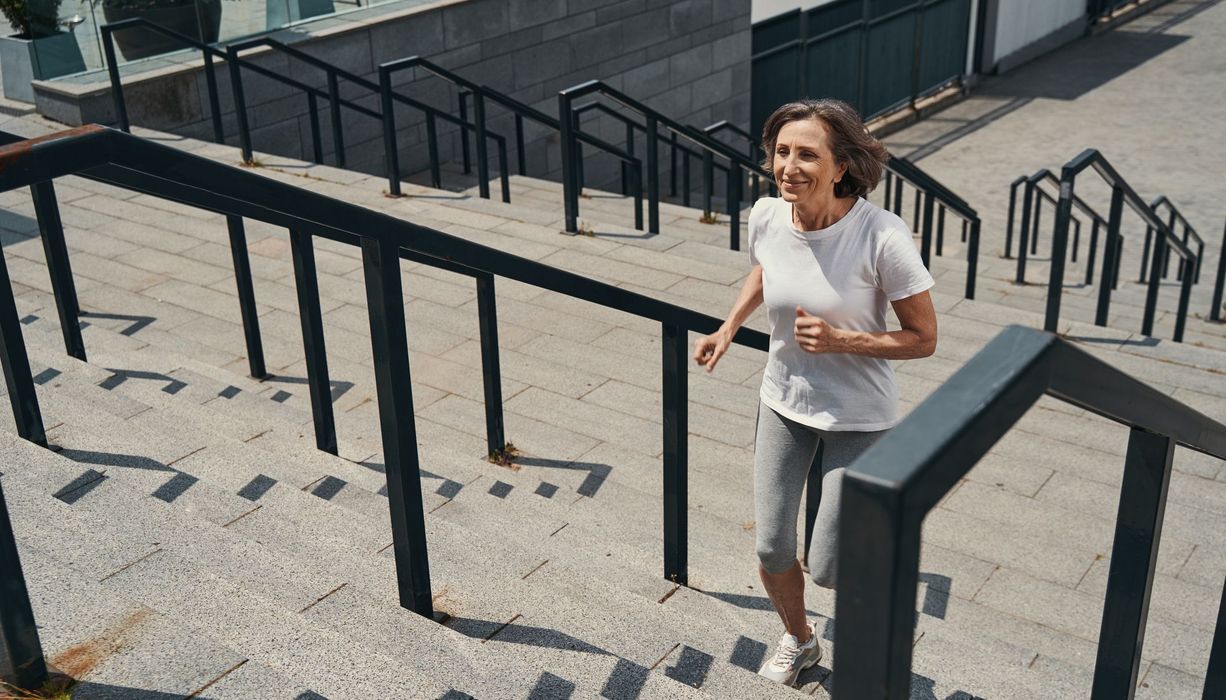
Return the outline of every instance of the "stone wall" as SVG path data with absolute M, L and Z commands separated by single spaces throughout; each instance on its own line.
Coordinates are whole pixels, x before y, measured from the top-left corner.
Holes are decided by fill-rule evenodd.
M 330 25 L 296 41 L 295 47 L 375 82 L 379 63 L 418 54 L 477 83 L 490 86 L 556 117 L 558 91 L 596 77 L 684 123 L 702 126 L 724 118 L 747 125 L 750 93 L 750 0 L 689 0 L 666 2 L 641 0 L 451 0 L 345 23 L 329 20 Z M 200 65 L 151 76 L 124 79 L 132 123 L 206 139 L 211 137 L 206 84 Z M 312 137 L 306 97 L 301 92 L 245 70 L 243 80 L 255 149 L 310 160 Z M 67 95 L 55 84 L 39 84 L 39 111 L 66 123 L 111 122 L 114 118 L 106 86 L 75 86 L 76 94 Z M 383 174 L 382 125 L 377 119 L 344 109 L 342 120 L 348 168 Z M 403 173 L 422 171 L 428 166 L 423 117 L 404 105 L 396 110 Z M 529 175 L 560 178 L 560 161 L 556 134 L 527 123 L 525 156 Z M 418 100 L 458 113 L 456 89 L 441 79 L 407 71 L 396 78 L 399 90 Z M 253 51 L 245 55 L 276 72 L 319 87 L 327 86 L 323 72 L 281 55 Z M 218 75 L 227 141 L 238 143 L 229 74 L 222 64 Z M 589 157 L 586 169 L 587 182 L 594 186 L 610 185 L 618 165 L 609 157 Z M 508 138 L 511 164 L 515 163 L 513 118 L 501 108 L 489 105 L 490 128 Z M 624 144 L 624 126 L 590 114 L 583 126 L 617 144 Z M 356 84 L 341 82 L 342 96 L 377 112 L 379 98 Z M 458 153 L 458 132 L 440 124 L 440 149 L 445 163 Z M 326 162 L 334 163 L 329 110 L 323 101 L 319 113 Z M 491 175 L 497 173 L 496 152 L 491 145 Z M 291 31 L 276 35 L 287 43 L 296 39 Z M 668 167 L 663 151 L 662 171 Z

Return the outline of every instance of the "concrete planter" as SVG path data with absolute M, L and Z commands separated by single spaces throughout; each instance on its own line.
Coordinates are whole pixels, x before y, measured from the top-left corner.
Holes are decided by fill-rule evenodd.
M 109 24 L 134 17 L 140 17 L 178 33 L 210 43 L 218 40 L 222 8 L 220 0 L 175 1 L 171 0 L 152 7 L 134 7 L 103 4 L 104 17 Z M 187 48 L 178 41 L 149 29 L 139 27 L 117 32 L 113 35 L 120 53 L 125 60 L 134 60 Z
M 0 72 L 3 76 L 3 87 L 5 98 L 34 103 L 32 81 L 48 79 L 86 70 L 82 53 L 74 35 L 70 33 L 58 33 L 33 40 L 16 36 L 0 37 Z

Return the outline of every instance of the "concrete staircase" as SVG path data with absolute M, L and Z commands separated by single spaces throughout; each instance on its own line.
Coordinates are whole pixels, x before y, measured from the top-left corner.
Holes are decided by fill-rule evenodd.
M 760 353 L 736 347 L 713 374 L 690 374 L 690 588 L 677 588 L 662 578 L 658 327 L 653 323 L 502 279 L 497 282 L 507 436 L 522 452 L 511 468 L 486 463 L 475 292 L 469 279 L 411 263 L 403 267 L 435 606 L 452 616 L 443 626 L 418 618 L 397 605 L 360 259 L 356 250 L 326 241 L 315 242 L 341 456 L 315 451 L 288 244 L 285 232 L 248 222 L 249 245 L 271 380 L 249 380 L 222 218 L 68 177 L 57 187 L 86 323 L 87 364 L 65 357 L 27 193 L 4 193 L 3 239 L 50 438 L 62 451 L 40 450 L 14 437 L 7 401 L 0 402 L 5 489 L 48 658 L 80 679 L 78 697 L 133 697 L 140 691 L 211 698 L 524 697 L 779 697 L 796 692 L 827 698 L 834 682 L 833 593 L 810 588 L 808 609 L 824 626 L 828 656 L 790 692 L 753 674 L 782 632 L 756 577 L 751 471 Z M 1089 693 L 1127 429 L 1044 398 L 925 522 L 912 697 L 1051 698 Z M 516 177 L 512 205 L 406 184 L 407 198 L 387 199 L 378 178 L 261 155 L 266 175 L 722 317 L 748 268 L 747 254 L 727 250 L 727 226 L 699 223 L 699 211 L 663 204 L 660 236 L 630 229 L 628 201 L 592 191 L 580 210 L 593 235 L 563 236 L 558 185 Z M 1137 697 L 1198 697 L 1226 566 L 1226 471 L 1219 462 L 1178 450 Z M 910 409 L 1008 323 L 1039 324 L 1030 291 L 1005 283 L 1007 263 L 982 258 L 979 301 L 962 300 L 956 235 L 934 264 L 942 339 L 935 358 L 896 363 L 906 405 Z M 1226 414 L 1221 346 L 1177 345 L 1086 325 L 1070 303 L 1063 331 L 1093 353 L 1213 416 Z M 234 164 L 236 149 L 176 139 L 177 146 Z M 2 127 L 32 134 L 49 127 L 27 118 Z

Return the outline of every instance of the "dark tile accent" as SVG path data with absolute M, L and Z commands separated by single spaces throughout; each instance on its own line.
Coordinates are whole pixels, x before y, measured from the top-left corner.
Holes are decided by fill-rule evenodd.
M 287 391 L 279 390 L 271 396 L 271 400 L 279 403 L 283 403 L 293 395 Z
M 454 498 L 463 489 L 463 484 L 446 478 L 441 485 L 434 491 L 439 495 L 445 498 Z
M 177 393 L 187 386 L 187 384 L 178 380 L 172 380 L 161 390 L 172 395 Z
M 514 486 L 501 481 L 497 481 L 489 488 L 488 493 L 499 498 L 505 498 L 512 490 Z
M 122 369 L 111 369 L 113 375 L 99 384 L 101 388 L 111 390 L 129 379 L 141 379 L 155 381 L 163 381 L 167 383 L 163 388 L 164 393 L 174 394 L 185 388 L 188 384 L 162 373 Z
M 715 659 L 709 654 L 683 645 L 679 657 L 674 665 L 665 668 L 664 673 L 668 677 L 695 688 L 699 688 L 705 680 Z
M 33 378 L 34 383 L 38 385 L 43 385 L 55 378 L 61 375 L 60 371 L 54 368 L 48 368 L 34 377 Z
M 386 484 L 381 486 L 377 494 L 384 497 L 388 497 L 388 490 Z
M 70 505 L 78 501 L 107 478 L 103 473 L 93 469 L 89 469 L 53 494 L 54 497 Z
M 298 695 L 294 700 L 329 700 L 325 696 L 313 691 L 307 690 Z
M 729 662 L 733 665 L 755 673 L 760 669 L 768 651 L 767 644 L 740 635 L 735 644 Z
M 79 321 L 78 324 L 79 325 L 79 329 L 83 330 L 88 328 L 91 324 L 89 322 L 85 321 Z
M 348 482 L 330 475 L 325 477 L 312 489 L 311 493 L 325 500 L 330 500 L 336 496 Z
M 38 320 L 39 318 L 38 316 L 31 314 L 26 316 L 21 319 L 21 323 L 24 325 L 29 325 Z
M 589 470 L 589 474 L 576 490 L 581 496 L 594 497 L 610 473 L 612 469 L 609 465 L 599 464 L 588 464 Z
M 228 386 L 219 392 L 218 395 L 223 398 L 228 399 L 232 398 L 242 391 L 238 387 L 232 386 Z
M 173 502 L 189 488 L 199 481 L 198 478 L 183 472 L 179 472 L 155 491 L 152 496 L 168 503 Z
M 546 498 L 552 498 L 558 490 L 557 486 L 547 482 L 542 482 L 537 488 L 534 493 Z
M 548 672 L 542 672 L 540 677 L 528 696 L 528 700 L 567 700 L 572 697 L 575 689 L 575 684 L 565 679 Z
M 261 474 L 254 477 L 251 481 L 238 491 L 237 495 L 250 501 L 256 501 L 266 493 L 277 481 L 271 477 Z

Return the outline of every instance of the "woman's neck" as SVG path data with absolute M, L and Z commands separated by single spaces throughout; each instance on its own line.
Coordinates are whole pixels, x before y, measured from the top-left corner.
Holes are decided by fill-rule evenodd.
M 853 197 L 833 198 L 827 201 L 817 202 L 792 202 L 792 214 L 793 222 L 802 230 L 809 231 L 825 229 L 842 219 L 853 207 L 857 198 Z

